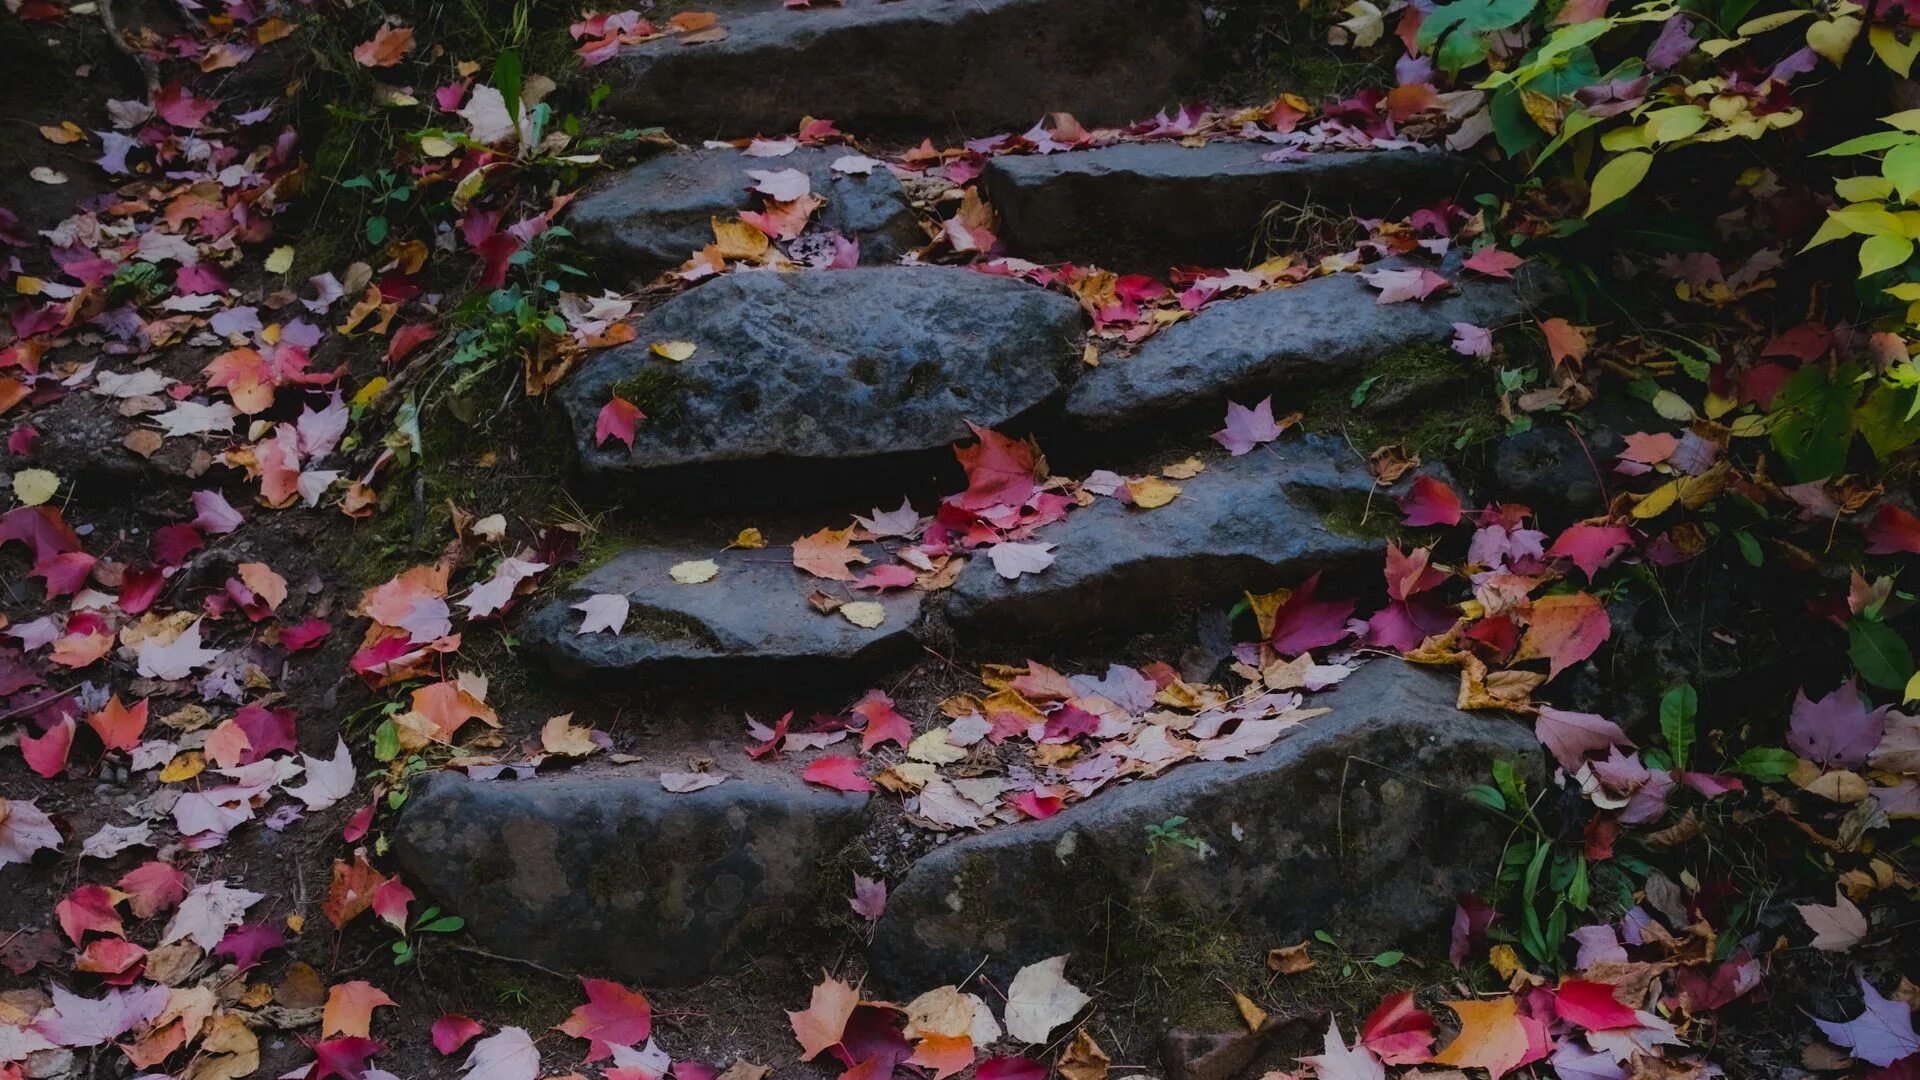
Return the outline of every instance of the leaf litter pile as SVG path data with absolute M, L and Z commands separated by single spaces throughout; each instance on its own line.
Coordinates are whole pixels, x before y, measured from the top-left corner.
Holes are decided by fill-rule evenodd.
M 1424 305 L 1458 288 L 1434 266 L 1377 261 L 1458 254 L 1454 276 L 1507 281 L 1530 259 L 1510 249 L 1569 218 L 1551 199 L 1427 206 L 1403 220 L 1368 220 L 1246 268 L 1171 268 L 1165 279 L 1006 256 L 976 178 L 993 155 L 1073 153 L 1121 142 L 1247 140 L 1278 162 L 1325 150 L 1470 149 L 1499 125 L 1479 89 L 1443 89 L 1412 26 L 1396 87 L 1318 106 L 1292 94 L 1251 108 L 1186 107 L 1121 129 L 1085 129 L 1068 114 L 956 148 L 865 146 L 822 119 L 787 134 L 712 145 L 762 160 L 750 209 L 638 296 L 591 295 L 550 257 L 571 191 L 619 140 L 555 122 L 549 76 L 455 57 L 392 17 L 350 48 L 374 106 L 425 115 L 405 155 L 349 182 L 367 257 L 303 263 L 309 237 L 279 226 L 318 199 L 309 153 L 279 93 L 224 96 L 225 74 L 277 63 L 321 13 L 301 7 L 184 5 L 177 27 L 129 34 L 150 91 L 38 126 L 39 148 L 62 148 L 26 182 L 79 197 L 42 221 L 0 205 L 0 280 L 14 297 L 0 351 L 9 487 L 0 545 L 10 581 L 0 638 L 0 846 L 0 1076 L 369 1077 L 761 1079 L 765 1074 L 1094 1080 L 1163 1066 L 1113 1060 L 1125 1000 L 1094 981 L 1094 958 L 1060 956 L 895 1003 L 867 996 L 855 962 L 828 971 L 734 1042 L 688 1035 L 705 1009 L 696 990 L 659 1012 L 643 989 L 583 976 L 547 1014 L 510 993 L 459 1012 L 411 1011 L 428 957 L 455 964 L 464 924 L 391 871 L 384 830 L 415 772 L 457 768 L 478 779 L 635 760 L 630 735 L 561 713 L 510 731 L 480 651 L 580 556 L 587 523 L 453 508 L 420 557 L 359 588 L 327 580 L 319 539 L 405 513 L 431 424 L 455 422 L 418 404 L 439 380 L 507 376 L 529 398 L 555 387 L 593 350 L 630 341 L 640 304 L 722 273 L 855 266 L 858 243 L 821 228 L 808 176 L 779 162 L 801 145 L 844 145 L 835 172 L 890 171 L 915 191 L 928 239 L 911 260 L 960 263 L 1070 293 L 1111 361 L 1211 304 L 1352 271 L 1386 304 Z M 1604 493 L 1599 515 L 1556 522 L 1496 490 L 1472 503 L 1399 442 L 1366 453 L 1375 478 L 1407 493 L 1368 512 L 1392 532 L 1369 588 L 1312 577 L 1243 599 L 1209 678 L 1166 656 L 1071 670 L 1030 659 L 981 665 L 972 689 L 910 708 L 876 687 L 833 712 L 739 719 L 741 754 L 793 763 L 805 784 L 895 799 L 913 828 L 941 835 L 1012 826 L 1178 767 L 1256 756 L 1329 711 L 1315 699 L 1365 663 L 1420 663 L 1458 673 L 1458 708 L 1526 716 L 1552 766 L 1551 791 L 1530 790 L 1506 761 L 1462 798 L 1513 827 L 1482 893 L 1460 897 L 1445 952 L 1353 954 L 1331 935 L 1274 944 L 1265 964 L 1224 971 L 1208 991 L 1241 1020 L 1219 1043 L 1250 1062 L 1275 1034 L 1292 1041 L 1269 1077 L 1693 1077 L 1744 1069 L 1901 1078 L 1918 1074 L 1911 821 L 1920 817 L 1920 724 L 1903 573 L 1920 552 L 1904 413 L 1872 395 L 1916 387 L 1905 341 L 1822 314 L 1779 328 L 1743 305 L 1778 266 L 1777 178 L 1744 176 L 1737 272 L 1702 254 L 1648 266 L 1681 301 L 1729 311 L 1718 349 L 1558 316 L 1454 327 L 1453 353 L 1498 368 L 1498 415 L 1510 436 L 1556 424 L 1603 392 L 1633 396 L 1662 420 L 1587 462 Z M 1198 453 L 1151 472 L 1054 475 L 1037 443 L 978 427 L 954 452 L 966 487 L 941 499 L 796 530 L 790 558 L 820 616 L 878 628 L 890 590 L 947 590 L 970 559 L 1013 581 L 1076 558 L 1047 528 L 1110 498 L 1139 514 L 1175 514 L 1210 462 Z M 1750 569 L 1794 575 L 1813 643 L 1769 712 L 1721 716 L 1684 674 L 1649 686 L 1637 722 L 1548 703 L 1635 629 L 1621 602 L 1731 553 Z M 584 13 L 570 34 L 588 71 L 625 51 L 723 40 L 717 16 Z M 77 408 L 114 419 L 117 448 L 173 479 L 117 514 L 56 423 Z M 1212 442 L 1238 458 L 1321 422 L 1269 399 L 1228 404 Z M 628 598 L 598 593 L 577 604 L 580 635 L 629 632 Z M 886 882 L 856 873 L 847 884 L 850 942 L 885 912 Z M 648 417 L 616 394 L 600 414 L 595 441 L 634 444 Z M 16 0 L 4 17 L 48 29 L 91 17 L 49 0 Z M 659 777 L 674 795 L 725 784 L 726 764 L 702 761 Z M 1368 47 L 1382 36 L 1382 10 L 1360 0 L 1336 33 Z M 720 565 L 698 558 L 671 568 L 677 588 L 724 587 Z M 1639 183 L 1633 159 L 1594 184 L 1592 213 Z M 393 222 L 432 193 L 439 229 L 403 237 Z M 328 877 L 288 879 L 271 836 Z M 1845 470 L 1857 430 L 1880 472 Z M 1750 108 L 1764 91 L 1733 82 L 1716 98 Z M 1738 618 L 1703 631 L 1738 649 Z M 695 346 L 668 340 L 653 351 L 684 363 Z M 1589 106 L 1642 95 L 1626 79 Z M 712 547 L 767 545 L 752 527 Z M 351 719 L 334 692 L 372 696 Z M 1490 15 L 1442 25 L 1503 31 Z

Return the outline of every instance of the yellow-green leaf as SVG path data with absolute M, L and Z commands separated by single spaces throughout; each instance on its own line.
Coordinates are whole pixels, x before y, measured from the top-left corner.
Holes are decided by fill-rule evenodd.
M 1842 16 L 1829 21 L 1815 23 L 1806 30 L 1806 40 L 1809 47 L 1836 66 L 1843 65 L 1846 55 L 1859 33 L 1862 24 L 1860 19 L 1852 16 Z
M 1812 14 L 1807 8 L 1776 13 L 1748 20 L 1737 27 L 1736 32 L 1743 36 L 1751 36 L 1783 27 Z
M 37 506 L 47 502 L 58 490 L 60 482 L 55 474 L 45 469 L 31 468 L 21 470 L 13 476 L 13 490 L 16 497 L 26 506 Z
M 1912 253 L 1914 245 L 1913 241 L 1904 236 L 1883 235 L 1870 237 L 1862 243 L 1859 253 L 1860 277 L 1864 278 L 1905 264 Z
M 295 252 L 295 248 L 289 245 L 276 248 L 272 250 L 264 261 L 264 268 L 270 273 L 283 274 L 292 268 Z
M 1903 201 L 1912 202 L 1915 192 L 1920 192 L 1920 143 L 1908 143 L 1892 148 L 1882 160 L 1882 175 L 1896 187 Z
M 1878 59 L 1888 68 L 1903 78 L 1908 77 L 1914 60 L 1920 52 L 1920 38 L 1912 38 L 1903 42 L 1891 28 L 1875 25 L 1868 32 L 1870 46 Z M 1909 110 L 1898 115 L 1920 119 L 1920 110 Z M 1910 131 L 1920 130 L 1920 126 L 1909 126 L 1906 122 L 1895 125 Z M 1893 118 L 1888 118 L 1889 122 L 1894 122 Z
M 1590 200 L 1585 216 L 1590 216 L 1595 212 L 1630 193 L 1645 178 L 1652 161 L 1652 154 L 1635 151 L 1619 155 L 1609 160 L 1598 170 L 1591 185 Z
M 1835 194 L 1849 202 L 1858 202 L 1884 200 L 1893 193 L 1893 181 L 1883 176 L 1860 176 L 1843 178 L 1835 180 Z
M 1699 105 L 1681 105 L 1651 111 L 1645 115 L 1647 135 L 1654 143 L 1666 143 L 1692 135 L 1700 131 L 1708 121 L 1707 111 Z

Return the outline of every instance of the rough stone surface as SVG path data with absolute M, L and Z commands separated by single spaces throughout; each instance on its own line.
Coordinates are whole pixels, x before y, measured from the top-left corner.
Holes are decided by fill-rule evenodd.
M 813 192 L 828 200 L 816 217 L 816 225 L 859 241 L 862 263 L 890 263 L 926 239 L 897 179 L 882 166 L 863 176 L 833 172 L 831 162 L 854 152 L 849 147 L 800 148 L 780 158 L 753 158 L 731 149 L 676 152 L 654 157 L 595 187 L 572 205 L 566 221 L 584 247 L 596 256 L 602 275 L 623 280 L 645 280 L 676 266 L 713 239 L 711 220 L 758 207 L 763 198 L 751 192 L 749 170 L 774 171 L 794 168 L 809 175 Z
M 865 458 L 940 450 L 968 434 L 967 420 L 994 427 L 1015 420 L 1056 393 L 1079 352 L 1080 308 L 1068 297 L 1014 280 L 957 268 L 875 267 L 850 270 L 731 274 L 669 300 L 641 319 L 636 342 L 599 354 L 560 392 L 587 472 L 608 474 L 730 462 L 800 462 L 849 472 Z M 615 391 L 647 413 L 631 451 L 617 440 L 595 446 L 596 416 Z M 650 344 L 681 339 L 697 345 L 692 358 L 678 364 L 653 354 Z
M 1472 280 L 1452 273 L 1463 291 L 1425 302 L 1376 303 L 1379 293 L 1356 274 L 1340 273 L 1238 299 L 1218 301 L 1147 340 L 1134 355 L 1111 358 L 1082 378 L 1068 397 L 1067 412 L 1072 419 L 1093 430 L 1114 428 L 1157 414 L 1219 410 L 1229 398 L 1250 405 L 1267 394 L 1290 389 L 1319 388 L 1346 375 L 1356 376 L 1364 363 L 1412 346 L 1447 347 L 1455 321 L 1489 327 L 1519 315 L 1525 308 L 1520 291 L 1506 285 Z M 1275 411 L 1284 411 L 1284 399 L 1279 399 Z
M 671 38 L 626 49 L 602 68 L 616 87 L 609 106 L 637 122 L 666 125 L 691 136 L 726 137 L 792 131 L 804 116 L 827 117 L 856 134 L 911 130 L 915 138 L 951 129 L 974 135 L 1030 125 L 1048 111 L 1069 110 L 1086 124 L 1115 124 L 1143 118 L 1178 99 L 1197 79 L 1202 16 L 1198 0 L 855 0 L 787 10 L 780 0 L 722 0 L 701 6 L 718 13 L 725 39 L 688 45 Z
M 1270 947 L 1325 928 L 1358 953 L 1428 932 L 1451 908 L 1457 894 L 1482 886 L 1496 869 L 1503 826 L 1489 815 L 1475 813 L 1455 793 L 1485 779 L 1492 758 L 1519 757 L 1535 784 L 1540 778 L 1538 745 L 1526 727 L 1498 714 L 1457 712 L 1453 678 L 1392 660 L 1378 660 L 1312 702 L 1333 707 L 1249 761 L 1188 765 L 1074 805 L 1054 817 L 957 839 L 921 859 L 892 893 L 869 954 L 872 971 L 895 997 L 957 980 L 980 964 L 1000 975 L 1038 959 L 1069 952 L 1105 957 L 1111 967 L 1150 961 L 1166 944 L 1153 940 L 1152 925 L 1198 925 L 1223 929 Z M 1181 830 L 1208 845 L 1206 853 L 1148 848 L 1146 828 L 1176 815 L 1188 818 Z
M 1137 143 L 1046 155 L 1012 155 L 993 158 L 982 175 L 986 196 L 1001 218 L 1000 236 L 1018 256 L 1041 262 L 1087 261 L 1112 270 L 1163 274 L 1172 265 L 1244 266 L 1262 256 L 1258 241 L 1264 216 L 1278 204 L 1323 206 L 1338 212 L 1374 216 L 1417 207 L 1458 192 L 1468 176 L 1468 161 L 1455 155 L 1414 150 L 1315 153 L 1282 163 L 1261 160 L 1274 146 L 1256 142 L 1216 141 L 1195 149 L 1172 143 Z
M 647 670 L 720 668 L 738 674 L 744 665 L 774 666 L 785 662 L 840 663 L 851 667 L 883 658 L 911 644 L 924 593 L 918 590 L 888 590 L 878 595 L 813 578 L 792 566 L 790 547 L 708 552 L 636 547 L 617 556 L 529 617 L 520 635 L 562 673 L 581 675 L 629 673 Z M 630 598 L 629 618 L 623 633 L 577 634 L 583 615 L 570 606 L 594 593 L 620 593 Z M 838 614 L 823 614 L 808 603 L 809 592 L 827 585 L 837 597 L 879 601 L 887 615 L 878 628 L 860 628 Z M 712 558 L 721 569 L 711 581 L 690 585 L 673 582 L 669 570 L 679 562 Z
M 767 779 L 736 779 L 690 794 L 669 794 L 652 773 L 636 771 L 480 782 L 447 772 L 418 781 L 396 828 L 396 851 L 404 875 L 443 905 L 465 917 L 468 929 L 485 948 L 564 970 L 604 974 L 654 985 L 689 985 L 730 966 L 730 960 L 768 945 L 783 927 L 806 918 L 826 886 L 819 868 L 861 828 L 866 797 L 807 787 L 766 770 Z
M 1349 511 L 1362 506 L 1374 483 L 1363 461 L 1343 443 L 1324 437 L 1287 437 L 1238 458 L 1219 458 L 1197 476 L 1182 482 L 1182 495 L 1168 506 L 1143 511 L 1105 497 L 1033 538 L 1057 545 L 1053 566 L 1010 580 L 1000 576 L 986 557 L 973 558 L 956 583 L 948 611 L 956 626 L 984 638 L 1025 638 L 1031 635 L 1123 630 L 1182 607 L 1295 583 L 1317 570 L 1349 568 L 1380 553 L 1379 539 L 1336 531 L 1324 520 L 1328 511 Z

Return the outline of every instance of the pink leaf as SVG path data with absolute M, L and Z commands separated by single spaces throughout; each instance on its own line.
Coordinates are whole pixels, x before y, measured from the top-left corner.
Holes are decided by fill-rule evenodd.
M 1228 402 L 1224 428 L 1210 436 L 1227 450 L 1231 456 L 1241 456 L 1251 451 L 1255 446 L 1276 440 L 1282 433 L 1285 427 L 1276 423 L 1273 415 L 1272 400 L 1270 395 L 1251 409 L 1233 402 Z
M 1623 526 L 1577 524 L 1567 528 L 1555 541 L 1548 551 L 1547 555 L 1569 558 L 1592 581 L 1597 571 L 1609 563 L 1632 544 L 1632 534 Z
M 1462 264 L 1465 268 L 1488 276 L 1505 279 L 1511 278 L 1511 272 L 1525 262 L 1524 258 L 1488 244 L 1477 251 Z
M 1856 680 L 1850 679 L 1816 702 L 1809 699 L 1803 690 L 1798 692 L 1792 707 L 1787 742 L 1794 752 L 1819 764 L 1853 768 L 1861 767 L 1883 738 L 1889 705 L 1869 710 L 1860 698 Z
M 884 882 L 866 878 L 856 874 L 853 878 L 854 894 L 850 901 L 851 909 L 871 923 L 878 920 L 884 912 L 887 898 L 887 889 Z
M 859 762 L 857 758 L 839 755 L 828 755 L 811 763 L 803 772 L 803 781 L 847 792 L 872 792 L 875 785 L 859 774 Z
M 1578 772 L 1588 752 L 1619 746 L 1631 747 L 1635 745 L 1615 723 L 1595 714 L 1565 711 L 1542 705 L 1536 718 L 1535 734 L 1538 739 L 1569 774 Z
M 1376 303 L 1387 304 L 1426 299 L 1436 292 L 1452 285 L 1449 280 L 1424 267 L 1403 269 L 1384 269 L 1362 272 L 1360 276 L 1381 292 Z
M 634 427 L 636 422 L 645 418 L 645 414 L 636 406 L 615 394 L 598 413 L 596 423 L 595 446 L 603 445 L 611 438 L 617 438 L 631 450 L 635 436 Z
M 1920 554 L 1920 518 L 1893 504 L 1883 502 L 1878 508 L 1871 524 L 1863 530 L 1868 546 L 1867 553 L 1879 555 L 1899 553 Z
M 1457 322 L 1452 324 L 1455 335 L 1451 345 L 1453 350 L 1462 355 L 1481 358 L 1491 357 L 1493 350 L 1492 334 L 1489 329 L 1465 322 Z
M 1429 1060 L 1434 1036 L 1434 1017 L 1414 1005 L 1412 991 L 1387 996 L 1367 1018 L 1360 1031 L 1360 1042 L 1387 1064 L 1418 1064 Z

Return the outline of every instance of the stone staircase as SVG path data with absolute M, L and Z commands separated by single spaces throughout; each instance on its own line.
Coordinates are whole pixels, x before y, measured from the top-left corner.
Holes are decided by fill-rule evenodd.
M 830 172 L 835 152 L 802 148 L 775 165 L 803 170 L 828 201 L 823 223 L 862 243 L 860 269 L 730 273 L 695 285 L 639 316 L 633 343 L 594 356 L 558 393 L 578 446 L 580 499 L 601 506 L 668 489 L 623 514 L 668 523 L 725 506 L 866 508 L 852 493 L 891 483 L 955 491 L 950 444 L 970 438 L 967 422 L 1035 436 L 1044 450 L 1099 447 L 1101 466 L 1138 474 L 1197 451 L 1207 462 L 1171 506 L 1145 512 L 1105 498 L 1036 534 L 1060 550 L 1054 566 L 1010 580 L 976 556 L 948 589 L 881 591 L 882 621 L 870 628 L 816 611 L 789 548 L 721 548 L 712 538 L 636 541 L 525 617 L 516 632 L 560 679 L 694 697 L 714 683 L 776 689 L 799 672 L 818 680 L 791 708 L 834 709 L 867 685 L 887 685 L 937 646 L 970 659 L 1123 657 L 1124 643 L 1315 574 L 1374 585 L 1391 500 L 1354 448 L 1336 437 L 1290 435 L 1242 457 L 1224 457 L 1206 439 L 1226 403 L 1347 392 L 1382 355 L 1444 348 L 1456 321 L 1489 326 L 1523 314 L 1526 298 L 1507 285 L 1464 280 L 1449 298 L 1385 306 L 1351 273 L 1213 303 L 1130 351 L 1086 366 L 1087 323 L 1073 298 L 1006 276 L 896 261 L 922 242 L 909 196 L 884 168 L 858 177 Z M 898 1001 L 979 970 L 995 977 L 1058 952 L 1100 955 L 1111 969 L 1152 962 L 1138 919 L 1195 920 L 1268 947 L 1326 928 L 1367 949 L 1431 932 L 1459 894 L 1484 883 L 1500 845 L 1493 821 L 1466 811 L 1457 794 L 1498 758 L 1539 761 L 1531 732 L 1506 718 L 1454 710 L 1454 679 L 1383 657 L 1305 703 L 1326 710 L 1248 760 L 1195 761 L 1101 791 L 1047 818 L 905 841 L 896 794 L 845 794 L 800 782 L 805 755 L 723 758 L 727 783 L 678 795 L 662 789 L 663 759 L 509 781 L 442 773 L 418 782 L 393 838 L 402 868 L 491 950 L 557 967 L 663 985 L 688 985 L 792 949 L 844 902 L 851 873 L 886 876 L 893 892 L 867 954 L 871 981 Z M 1023 128 L 1048 110 L 1069 110 L 1090 124 L 1130 121 L 1173 101 L 1198 75 L 1200 5 L 1179 0 L 861 0 L 797 11 L 774 0 L 716 4 L 725 37 L 686 45 L 667 39 L 619 55 L 614 105 L 690 141 L 788 130 L 804 116 L 829 117 L 845 130 L 919 138 Z M 1400 150 L 1265 161 L 1260 148 L 1232 141 L 1194 147 L 1165 143 L 992 159 L 982 179 L 1011 256 L 1165 274 L 1169 265 L 1241 266 L 1271 206 L 1305 201 L 1373 215 L 1463 191 L 1468 164 L 1440 153 Z M 641 283 L 711 239 L 709 219 L 749 208 L 746 169 L 765 165 L 728 148 L 664 153 L 604 182 L 574 204 L 569 222 L 605 279 Z M 647 413 L 632 448 L 595 440 L 595 416 L 614 393 Z M 624 633 L 580 635 L 577 601 L 607 591 L 630 598 Z M 1170 865 L 1148 832 L 1181 817 L 1191 861 Z M 674 583 L 672 566 L 711 557 L 721 572 L 702 587 Z M 687 360 L 658 356 L 661 341 L 692 342 Z

